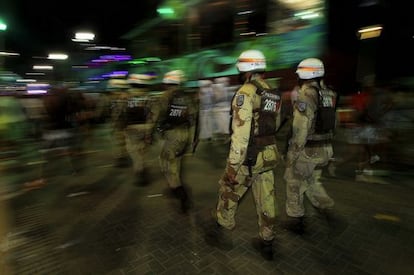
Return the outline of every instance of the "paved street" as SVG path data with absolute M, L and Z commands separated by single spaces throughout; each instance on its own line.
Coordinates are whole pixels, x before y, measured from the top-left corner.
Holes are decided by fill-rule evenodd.
M 187 216 L 178 212 L 179 205 L 167 192 L 165 180 L 160 174 L 157 157 L 162 141 L 156 141 L 151 150 L 149 183 L 145 186 L 134 186 L 132 168 L 114 168 L 108 128 L 101 126 L 89 141 L 83 164 L 84 169 L 74 175 L 67 159 L 61 156 L 48 165 L 47 185 L 39 189 L 22 192 L 23 182 L 39 177 L 41 158 L 34 153 L 30 157 L 30 165 L 23 166 L 16 171 L 2 171 L 2 184 L 7 185 L 8 196 L 2 195 L 0 202 L 0 274 L 223 274 L 413 274 L 414 266 L 414 187 L 411 174 L 403 169 L 397 170 L 393 167 L 386 167 L 394 171 L 386 179 L 391 184 L 379 184 L 354 182 L 350 168 L 345 165 L 339 167 L 338 178 L 324 177 L 326 189 L 336 202 L 336 212 L 341 221 L 332 226 L 308 205 L 307 232 L 304 236 L 296 236 L 277 225 L 275 245 L 276 256 L 274 261 L 266 263 L 251 246 L 250 241 L 258 232 L 256 215 L 251 192 L 241 201 L 237 217 L 237 226 L 233 233 L 234 248 L 229 251 L 223 251 L 210 247 L 204 242 L 202 229 L 210 208 L 215 206 L 218 179 L 223 170 L 227 149 L 223 142 L 201 142 L 194 156 L 186 156 L 184 164 L 184 181 L 191 189 L 194 207 Z M 276 190 L 278 197 L 279 223 L 284 220 L 285 185 L 282 178 L 284 165 L 276 169 Z

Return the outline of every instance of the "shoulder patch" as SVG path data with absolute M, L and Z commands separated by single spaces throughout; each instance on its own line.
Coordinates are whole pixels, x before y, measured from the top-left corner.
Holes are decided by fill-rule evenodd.
M 296 106 L 297 108 L 300 112 L 304 112 L 306 110 L 306 106 L 307 106 L 306 102 L 296 102 Z
M 244 101 L 244 95 L 238 95 L 236 98 L 236 106 L 239 107 L 243 105 Z

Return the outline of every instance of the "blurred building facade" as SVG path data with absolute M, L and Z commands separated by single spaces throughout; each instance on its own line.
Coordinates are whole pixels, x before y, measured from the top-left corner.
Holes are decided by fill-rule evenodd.
M 238 53 L 244 49 L 254 47 L 264 51 L 268 59 L 270 71 L 293 68 L 305 54 L 319 55 L 324 51 L 326 28 L 325 0 L 294 1 L 278 0 L 231 0 L 225 1 L 215 0 L 213 1 L 167 1 L 159 8 L 159 17 L 147 21 L 130 30 L 123 38 L 129 40 L 130 49 L 135 58 L 156 57 L 162 60 L 175 59 L 185 56 L 192 55 L 193 61 L 202 59 L 203 54 L 195 54 L 203 52 L 211 59 L 216 58 L 213 65 L 203 66 L 207 72 L 195 74 L 192 78 L 212 78 L 237 74 L 233 66 Z M 303 50 L 304 45 L 309 47 L 307 51 Z M 308 38 L 306 42 L 298 40 Z M 211 53 L 217 49 L 220 53 Z M 301 30 L 302 34 L 294 32 Z

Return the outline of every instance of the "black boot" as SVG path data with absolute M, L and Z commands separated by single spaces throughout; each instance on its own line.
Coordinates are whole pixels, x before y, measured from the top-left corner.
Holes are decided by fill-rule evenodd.
M 183 186 L 180 186 L 174 189 L 173 190 L 174 195 L 180 200 L 181 208 L 182 213 L 187 213 L 189 209 L 191 209 L 192 204 L 186 190 L 185 190 Z
M 128 156 L 124 156 L 122 157 L 118 157 L 115 161 L 115 167 L 120 168 L 126 168 L 131 166 L 131 161 L 129 157 Z
M 292 217 L 288 216 L 287 219 L 284 224 L 284 228 L 298 235 L 302 235 L 305 233 L 305 229 L 304 218 L 302 217 Z
M 319 209 L 319 213 L 320 213 L 323 219 L 325 219 L 330 228 L 329 236 L 332 237 L 338 236 L 342 234 L 346 229 L 348 225 L 346 221 L 338 215 L 331 209 Z
M 264 259 L 268 261 L 272 261 L 274 257 L 273 248 L 273 241 L 268 241 L 258 238 L 254 238 L 252 241 L 252 245 L 261 255 Z
M 205 240 L 208 245 L 216 247 L 222 250 L 227 251 L 231 250 L 233 247 L 232 239 L 231 235 L 231 231 L 228 230 L 222 227 L 221 225 L 216 222 L 213 223 L 215 224 L 210 224 L 210 226 L 206 229 L 205 236 Z
M 134 181 L 135 186 L 142 187 L 140 186 L 145 186 L 149 184 L 148 174 L 147 169 L 144 168 L 142 171 L 135 172 L 135 183 Z

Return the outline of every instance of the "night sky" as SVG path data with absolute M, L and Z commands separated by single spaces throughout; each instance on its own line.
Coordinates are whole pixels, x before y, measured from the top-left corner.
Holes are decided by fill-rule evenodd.
M 46 56 L 49 51 L 64 51 L 74 46 L 71 39 L 76 31 L 83 29 L 89 29 L 96 34 L 96 43 L 100 45 L 109 44 L 113 46 L 126 46 L 127 42 L 119 38 L 138 24 L 156 16 L 156 8 L 163 1 L 159 0 L 146 0 L 99 1 L 95 0 L 47 1 L 19 0 L 0 0 L 0 16 L 8 23 L 8 29 L 4 36 L 5 50 L 18 52 L 22 54 L 18 62 L 23 62 L 33 56 Z M 328 0 L 329 38 L 329 47 L 345 56 L 355 53 L 358 49 L 358 42 L 355 35 L 355 31 L 359 26 L 379 22 L 387 25 L 382 35 L 383 45 L 379 50 L 380 62 L 379 68 L 392 68 L 392 72 L 413 75 L 410 71 L 413 62 L 414 34 L 412 15 L 412 11 L 408 6 L 410 1 L 398 0 Z M 381 4 L 373 7 L 360 5 L 376 2 Z
M 106 44 L 111 44 L 111 46 L 122 46 L 119 44 L 126 43 L 119 38 L 137 24 L 151 17 L 156 15 L 156 8 L 161 0 L 142 1 L 144 0 L 136 1 L 125 0 L 119 1 L 76 0 L 66 1 L 42 1 L 20 0 L 0 0 L 0 16 L 4 18 L 8 25 L 5 43 L 7 50 L 20 52 L 26 55 L 46 55 L 46 52 L 62 50 L 70 45 L 75 32 L 84 29 L 88 29 L 96 34 L 96 43 L 101 45 Z M 114 3 L 120 3 L 116 6 Z

